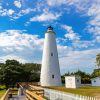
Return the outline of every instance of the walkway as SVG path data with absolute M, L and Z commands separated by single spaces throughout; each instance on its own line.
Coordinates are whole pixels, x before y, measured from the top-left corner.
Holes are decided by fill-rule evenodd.
M 19 99 L 17 100 L 25 100 L 26 96 L 24 94 L 23 96 L 19 96 Z
M 9 100 L 25 100 L 26 96 L 25 95 L 19 96 L 15 96 L 17 95 L 13 96 L 12 98 L 9 98 Z

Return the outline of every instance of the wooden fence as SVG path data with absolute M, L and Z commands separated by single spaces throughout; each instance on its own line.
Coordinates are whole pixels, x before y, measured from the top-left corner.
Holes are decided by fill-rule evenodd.
M 8 100 L 9 93 L 10 89 L 9 88 L 3 96 L 2 96 L 0 100 Z
M 25 95 L 26 95 L 26 100 L 47 100 L 43 97 L 44 95 L 44 90 L 39 88 L 39 87 L 31 85 L 28 85 L 27 89 L 24 89 L 24 88 L 21 84 L 20 87 Z
M 18 90 L 16 89 L 9 88 L 1 98 L 0 100 L 7 100 L 14 95 L 17 95 L 15 92 Z

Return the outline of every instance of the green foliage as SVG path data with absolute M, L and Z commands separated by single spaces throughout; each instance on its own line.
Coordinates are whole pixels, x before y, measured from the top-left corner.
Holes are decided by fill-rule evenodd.
M 20 81 L 21 78 L 19 77 L 22 76 L 24 70 L 23 69 L 21 65 L 22 64 L 18 64 L 20 63 L 15 60 L 8 60 L 7 59 L 6 64 L 3 64 L 5 65 L 1 67 L 1 71 L 0 72 L 1 72 L 0 77 L 0 81 L 1 83 L 6 85 L 7 89 L 9 85 L 13 85 L 17 82 Z
M 0 64 L 0 82 L 1 84 L 5 84 L 7 88 L 11 85 L 12 86 L 16 84 L 18 82 L 30 82 L 33 81 L 31 82 L 35 81 L 35 82 L 39 81 L 40 73 L 40 69 L 41 67 L 40 66 L 42 65 L 38 64 L 29 63 L 25 64 L 22 64 L 15 60 L 7 60 L 5 64 Z
M 22 75 L 24 75 L 28 78 L 26 78 L 26 82 L 31 82 L 36 81 L 34 82 L 39 82 L 40 78 L 40 74 L 41 66 L 40 64 L 28 63 L 24 64 L 23 65 L 25 73 Z
M 100 53 L 96 55 L 96 63 L 99 68 L 98 69 L 94 69 L 93 73 L 91 75 L 92 78 L 100 76 Z
M 62 83 L 64 84 L 65 82 L 65 76 L 63 76 L 65 75 L 61 76 Z
M 91 75 L 92 78 L 100 76 L 100 67 L 99 69 L 95 69 Z
M 100 53 L 96 55 L 96 63 L 99 68 L 100 66 Z

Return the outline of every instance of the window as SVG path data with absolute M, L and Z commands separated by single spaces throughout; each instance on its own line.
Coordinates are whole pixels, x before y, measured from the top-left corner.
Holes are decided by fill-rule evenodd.
M 78 78 L 77 81 L 78 82 L 79 82 Z
M 94 84 L 96 81 L 97 80 L 94 80 Z
M 54 78 L 54 75 L 52 75 L 52 78 Z
M 51 56 L 53 56 L 53 53 L 51 53 Z

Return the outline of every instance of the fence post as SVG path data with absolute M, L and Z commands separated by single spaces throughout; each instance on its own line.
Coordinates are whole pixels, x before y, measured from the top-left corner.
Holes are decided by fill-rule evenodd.
M 47 99 L 54 100 L 60 99 L 58 100 L 62 99 L 60 100 L 66 100 L 67 97 L 67 100 L 100 100 L 99 98 L 88 96 L 84 96 L 75 94 L 67 93 L 55 90 L 49 89 L 44 89 L 44 94 L 48 97 L 50 97 Z
M 80 95 L 80 99 L 78 100 L 83 100 L 81 98 L 83 97 Z
M 79 98 L 79 96 L 77 95 L 75 95 L 75 100 L 78 100 Z

